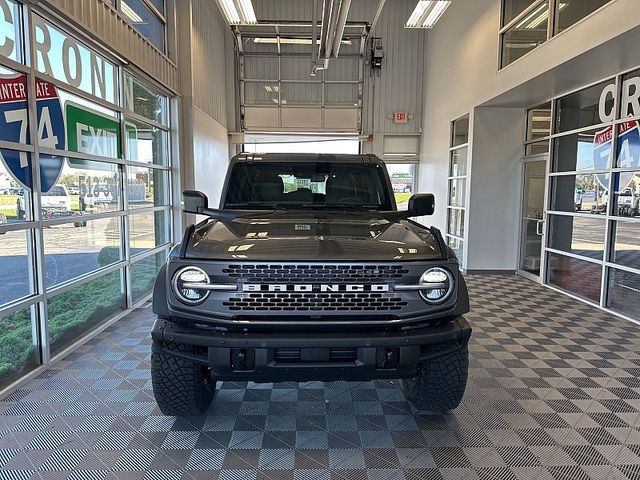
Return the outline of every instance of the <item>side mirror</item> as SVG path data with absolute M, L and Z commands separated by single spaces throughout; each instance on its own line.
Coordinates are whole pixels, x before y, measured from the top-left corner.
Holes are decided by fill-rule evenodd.
M 208 208 L 208 198 L 203 192 L 192 190 L 187 190 L 183 192 L 183 202 L 184 206 L 183 208 L 185 213 L 201 214 L 204 210 Z
M 416 194 L 411 196 L 408 202 L 408 209 L 412 216 L 433 215 L 435 208 L 435 198 L 433 194 Z

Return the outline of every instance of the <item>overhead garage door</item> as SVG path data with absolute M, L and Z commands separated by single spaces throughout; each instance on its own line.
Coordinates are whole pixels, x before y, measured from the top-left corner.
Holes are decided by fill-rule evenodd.
M 363 25 L 347 25 L 341 46 L 339 58 L 330 59 L 328 70 L 320 70 L 312 77 L 311 42 L 311 24 L 297 24 L 245 26 L 245 31 L 237 31 L 238 49 L 238 74 L 240 81 L 240 103 L 242 127 L 244 131 L 360 132 L 361 126 L 364 56 L 363 44 L 366 33 Z

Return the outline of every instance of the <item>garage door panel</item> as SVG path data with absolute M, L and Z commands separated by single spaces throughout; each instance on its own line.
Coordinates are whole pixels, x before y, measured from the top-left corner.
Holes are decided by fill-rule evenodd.
M 277 128 L 279 121 L 279 108 L 275 107 L 268 108 L 264 107 L 245 107 L 244 112 L 244 122 L 246 127 L 255 129 L 272 128 Z
M 358 131 L 359 129 L 358 121 L 359 115 L 359 110 L 356 108 L 351 109 L 341 108 L 325 108 L 325 117 L 324 126 L 327 131 Z
M 322 108 L 282 108 L 282 128 L 291 129 L 307 129 L 322 130 Z

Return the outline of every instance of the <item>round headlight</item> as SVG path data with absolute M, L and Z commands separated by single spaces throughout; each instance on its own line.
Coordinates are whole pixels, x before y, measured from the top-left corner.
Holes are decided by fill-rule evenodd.
M 210 280 L 207 274 L 200 268 L 192 266 L 181 268 L 174 276 L 173 281 L 173 286 L 174 292 L 180 301 L 189 305 L 196 305 L 204 302 L 209 294 L 209 290 L 198 288 L 198 284 L 209 284 Z
M 424 300 L 433 304 L 439 304 L 445 302 L 451 295 L 454 289 L 454 282 L 452 274 L 446 269 L 438 267 L 434 267 L 425 272 L 420 279 L 420 284 L 427 288 L 420 289 L 420 293 Z

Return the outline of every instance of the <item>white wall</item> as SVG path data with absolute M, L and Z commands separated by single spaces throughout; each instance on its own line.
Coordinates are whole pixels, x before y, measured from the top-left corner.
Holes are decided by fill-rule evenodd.
M 472 166 L 468 183 L 470 187 L 468 212 L 472 212 L 467 223 L 467 270 L 515 270 L 517 266 L 519 231 L 522 147 L 525 128 L 523 109 L 487 108 L 476 108 L 473 113 L 473 133 L 471 149 Z
M 204 192 L 209 198 L 209 205 L 214 208 L 218 206 L 221 192 L 230 156 L 227 129 L 198 108 L 194 108 L 193 129 L 194 173 L 195 189 Z
M 516 172 L 508 161 L 518 162 L 514 150 L 516 143 L 522 141 L 524 129 L 523 119 L 504 109 L 475 109 L 482 106 L 510 107 L 523 110 L 573 89 L 640 64 L 640 2 L 636 0 L 616 0 L 502 70 L 498 72 L 500 0 L 456 0 L 450 7 L 435 28 L 428 33 L 426 44 L 425 90 L 419 190 L 436 194 L 436 213 L 430 220 L 441 230 L 446 230 L 446 213 L 448 153 L 451 121 L 468 113 L 472 113 L 472 123 L 479 131 L 471 133 L 471 162 L 472 166 L 471 203 L 468 207 L 469 268 L 486 269 L 512 269 L 516 262 L 517 238 L 512 236 L 512 243 L 501 245 L 502 251 L 497 257 L 490 242 L 500 237 L 489 233 L 519 228 L 515 220 L 511 223 L 505 220 L 506 211 L 491 213 L 496 205 L 520 205 L 520 192 L 498 180 L 508 181 L 507 172 Z M 495 125 L 504 125 L 502 131 Z

